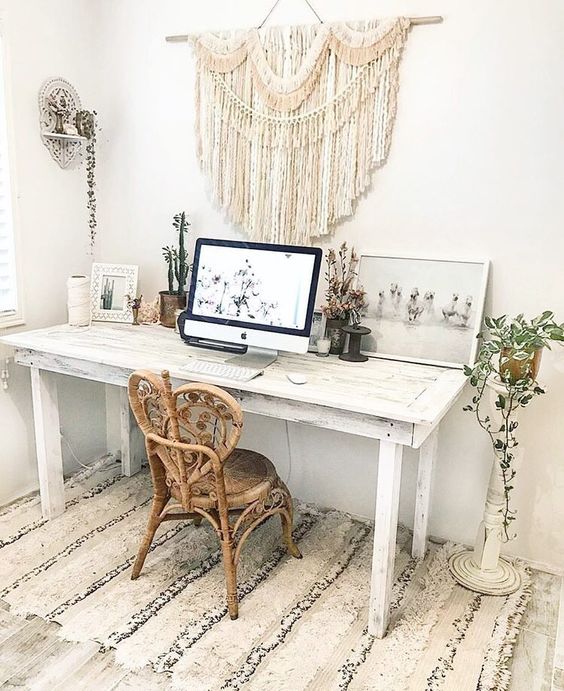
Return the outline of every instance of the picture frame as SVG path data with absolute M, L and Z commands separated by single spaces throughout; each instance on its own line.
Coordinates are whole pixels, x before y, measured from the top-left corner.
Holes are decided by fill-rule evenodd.
M 318 352 L 316 341 L 324 336 L 326 328 L 326 315 L 320 310 L 314 310 L 312 320 L 312 325 L 309 339 L 308 352 L 312 352 L 314 353 Z
M 131 309 L 128 305 L 127 297 L 135 298 L 137 293 L 138 265 L 133 265 L 102 263 L 94 263 L 92 267 L 91 282 L 91 321 L 121 322 L 125 323 L 132 322 L 133 317 Z
M 357 281 L 367 292 L 368 305 L 363 314 L 362 324 L 373 331 L 370 335 L 363 337 L 362 352 L 369 356 L 457 368 L 475 364 L 478 348 L 478 336 L 482 326 L 490 263 L 487 259 L 461 259 L 381 254 L 374 252 L 363 252 L 360 256 Z

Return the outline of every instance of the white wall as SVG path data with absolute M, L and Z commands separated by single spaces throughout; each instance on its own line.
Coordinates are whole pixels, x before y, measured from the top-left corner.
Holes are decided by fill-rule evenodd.
M 88 250 L 85 167 L 64 171 L 52 160 L 39 135 L 38 93 L 43 81 L 54 76 L 63 76 L 76 86 L 85 107 L 95 108 L 97 90 L 93 42 L 96 29 L 88 0 L 0 0 L 3 39 L 7 44 L 9 54 L 7 65 L 11 99 L 12 130 L 10 134 L 14 139 L 15 158 L 11 165 L 18 192 L 17 217 L 22 259 L 26 328 L 37 328 L 66 321 L 66 277 L 72 273 L 89 272 L 91 260 Z M 0 505 L 35 488 L 37 483 L 29 378 L 29 369 L 10 365 L 10 390 L 0 392 Z M 63 431 L 77 454 L 85 461 L 95 457 L 105 449 L 104 432 L 105 415 L 103 389 L 60 376 L 59 394 L 63 413 L 61 423 Z M 64 446 L 65 465 L 69 470 L 73 465 L 69 450 Z M 9 351 L 2 349 L 0 355 L 8 355 Z M 0 333 L 15 332 L 11 329 Z
M 460 257 L 490 257 L 493 263 L 489 307 L 495 313 L 537 313 L 549 306 L 564 319 L 564 293 L 560 269 L 563 251 L 564 187 L 564 20 L 560 0 L 488 2 L 381 0 L 377 14 L 444 14 L 444 24 L 413 28 L 402 66 L 398 116 L 389 162 L 375 177 L 373 188 L 359 203 L 355 216 L 340 225 L 326 246 L 347 240 L 359 249 Z M 108 142 L 102 154 L 101 211 L 103 222 L 99 254 L 103 259 L 139 263 L 142 293 L 149 296 L 164 287 L 165 275 L 159 248 L 172 240 L 171 214 L 185 208 L 191 215 L 194 235 L 239 237 L 211 202 L 195 159 L 193 133 L 192 62 L 187 45 L 165 44 L 165 34 L 258 25 L 271 3 L 261 1 L 189 3 L 183 1 L 107 0 L 102 5 L 104 68 L 114 76 L 108 86 L 105 130 Z M 525 454 L 514 499 L 519 512 L 519 537 L 508 550 L 533 560 L 558 565 L 564 564 L 564 532 L 554 528 L 564 522 L 564 463 L 560 416 L 564 400 L 564 378 L 555 369 L 555 356 L 546 353 L 541 376 L 550 393 L 527 412 L 521 435 Z M 373 513 L 376 445 L 365 439 L 292 425 L 289 432 L 293 457 L 290 486 L 298 496 L 368 516 Z M 433 534 L 472 543 L 481 512 L 490 464 L 488 444 L 471 417 L 455 407 L 442 426 L 431 527 Z M 284 423 L 255 417 L 247 420 L 247 442 L 271 454 L 285 474 L 288 454 Z M 372 16 L 376 7 L 367 0 L 349 0 L 345 18 L 342 1 L 326 0 L 318 6 L 326 20 Z M 311 21 L 304 2 L 288 0 L 282 2 L 269 23 Z M 410 523 L 416 458 L 409 452 L 405 464 L 401 519 Z

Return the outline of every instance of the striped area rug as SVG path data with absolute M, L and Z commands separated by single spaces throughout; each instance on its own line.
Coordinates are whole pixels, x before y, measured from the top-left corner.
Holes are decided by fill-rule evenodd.
M 400 526 L 392 599 L 392 622 L 387 638 L 376 640 L 366 630 L 372 527 L 337 511 L 324 511 L 300 503 L 296 510 L 295 537 L 305 558 L 292 560 L 281 545 L 280 523 L 272 519 L 256 531 L 244 548 L 239 571 L 240 619 L 229 620 L 225 604 L 224 575 L 217 540 L 210 527 L 169 523 L 162 525 L 139 580 L 130 581 L 131 567 L 146 524 L 151 495 L 150 477 L 146 470 L 132 478 L 121 477 L 118 463 L 103 462 L 67 483 L 67 511 L 52 522 L 43 522 L 37 497 L 0 511 L 0 596 L 16 614 L 34 614 L 61 624 L 60 635 L 70 641 L 96 640 L 106 649 L 115 648 L 117 661 L 131 670 L 147 666 L 170 679 L 170 688 L 195 690 L 224 689 L 289 690 L 377 689 L 383 691 L 457 689 L 501 691 L 509 686 L 508 660 L 529 595 L 529 575 L 523 570 L 524 588 L 508 598 L 479 596 L 455 585 L 448 572 L 447 561 L 455 545 L 434 546 L 424 561 L 413 560 L 409 553 L 410 532 Z

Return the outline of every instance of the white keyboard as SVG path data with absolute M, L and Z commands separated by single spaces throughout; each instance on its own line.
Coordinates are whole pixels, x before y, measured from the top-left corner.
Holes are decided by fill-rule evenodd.
M 207 375 L 213 377 L 238 381 L 248 381 L 262 374 L 264 370 L 238 366 L 220 362 L 216 362 L 194 359 L 187 364 L 181 367 L 182 370 L 199 374 Z

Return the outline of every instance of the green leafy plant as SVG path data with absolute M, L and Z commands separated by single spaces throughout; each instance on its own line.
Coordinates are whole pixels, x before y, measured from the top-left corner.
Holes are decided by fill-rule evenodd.
M 168 290 L 169 294 L 174 294 L 183 295 L 185 291 L 185 287 L 190 269 L 190 266 L 187 261 L 188 257 L 188 253 L 185 247 L 185 236 L 191 223 L 187 221 L 185 211 L 175 215 L 173 219 L 173 226 L 178 234 L 178 248 L 173 248 L 169 246 L 162 247 L 163 256 L 167 264 L 168 272 Z M 176 277 L 178 287 L 175 291 L 174 282 Z
M 79 134 L 87 138 L 87 142 L 85 147 L 86 159 L 87 185 L 87 207 L 89 218 L 90 244 L 92 250 L 94 246 L 97 227 L 97 218 L 96 213 L 97 207 L 97 203 L 95 191 L 96 185 L 95 175 L 96 163 L 96 129 L 97 131 L 96 111 L 81 110 L 76 112 L 75 121 L 75 125 Z
M 564 324 L 555 323 L 553 311 L 546 311 L 528 322 L 521 313 L 512 320 L 505 315 L 498 318 L 485 317 L 486 334 L 479 334 L 483 339 L 474 367 L 465 367 L 465 373 L 475 391 L 471 403 L 463 409 L 474 413 L 479 424 L 489 435 L 496 460 L 500 466 L 504 488 L 503 527 L 505 541 L 510 540 L 509 529 L 516 512 L 511 509 L 510 498 L 516 473 L 514 466 L 515 454 L 514 449 L 519 445 L 515 434 L 519 424 L 515 418 L 518 410 L 527 407 L 534 398 L 546 392 L 537 382 L 535 369 L 542 347 L 550 348 L 551 342 L 564 342 Z M 488 382 L 493 379 L 497 384 L 497 397 L 495 401 L 496 421 L 483 411 L 483 401 Z

